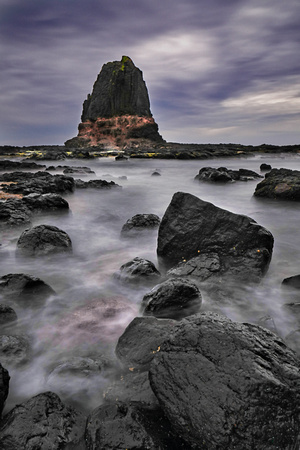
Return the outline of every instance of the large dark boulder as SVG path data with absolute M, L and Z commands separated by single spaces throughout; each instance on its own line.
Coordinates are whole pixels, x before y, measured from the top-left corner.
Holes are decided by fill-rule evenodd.
M 135 257 L 134 259 L 126 263 L 121 266 L 118 272 L 114 273 L 114 278 L 126 283 L 136 283 L 151 284 L 157 282 L 161 277 L 160 273 L 156 268 L 154 264 L 150 261 L 139 257 Z
M 115 351 L 117 356 L 125 367 L 134 371 L 148 370 L 151 362 L 155 354 L 159 351 L 161 343 L 167 338 L 174 327 L 176 321 L 169 319 L 158 319 L 154 317 L 136 317 L 127 327 L 119 339 Z
M 20 306 L 21 305 L 28 306 L 28 304 L 38 304 L 46 300 L 50 295 L 55 295 L 55 291 L 47 284 L 42 280 L 36 277 L 29 275 L 21 273 L 17 273 L 13 274 L 8 274 L 0 277 L 0 293 L 4 298 L 16 300 Z
M 26 256 L 41 256 L 53 253 L 62 252 L 68 252 L 72 251 L 72 243 L 70 238 L 66 232 L 54 226 L 46 225 L 39 225 L 23 232 L 17 242 L 17 253 Z
M 210 265 L 204 269 L 214 272 L 214 276 L 226 275 L 235 278 L 239 277 L 248 281 L 255 281 L 265 274 L 271 259 L 274 240 L 272 234 L 249 217 L 232 213 L 187 193 L 177 192 L 174 196 L 164 215 L 159 228 L 157 251 L 160 265 L 167 270 L 181 262 L 184 263 L 194 258 L 194 264 L 198 263 L 196 257 L 200 257 L 200 266 L 204 264 L 202 254 L 214 256 Z
M 123 449 L 132 450 L 190 450 L 190 447 L 172 432 L 168 421 L 160 410 L 154 410 L 144 409 L 142 404 L 138 403 L 133 404 L 122 402 L 114 402 L 97 407 L 88 418 L 87 423 L 85 437 L 86 438 L 87 450 L 96 450 L 100 449 L 111 450 Z
M 57 395 L 51 392 L 46 392 L 36 396 L 12 409 L 3 419 L 0 426 L 0 448 L 4 450 L 32 450 L 36 449 L 43 450 L 66 449 L 85 449 L 83 436 L 86 419 L 84 415 L 73 408 L 64 404 Z
M 145 294 L 142 301 L 143 313 L 145 315 L 152 315 L 159 318 L 170 318 L 178 320 L 182 319 L 182 318 L 199 312 L 202 301 L 202 297 L 198 287 L 194 282 L 188 279 L 180 278 L 170 278 L 153 288 L 149 293 Z
M 212 313 L 196 314 L 177 323 L 169 339 L 161 344 L 160 352 L 156 353 L 150 368 L 150 384 L 162 408 L 175 430 L 192 446 L 206 450 L 227 449 L 255 449 L 260 450 L 295 449 L 300 429 L 300 411 L 299 406 L 300 388 L 300 362 L 293 351 L 288 348 L 281 339 L 269 331 L 256 325 L 236 323 L 225 317 Z
M 157 215 L 153 214 L 138 214 L 127 220 L 127 222 L 123 226 L 121 230 L 121 236 L 126 237 L 133 237 L 144 231 L 150 230 L 154 230 L 158 228 L 160 224 L 160 219 Z
M 259 183 L 256 187 L 254 194 L 257 197 L 265 197 L 286 200 L 300 201 L 300 171 L 281 168 L 279 169 L 273 169 L 269 172 L 265 174 L 265 179 Z
M 0 423 L 1 421 L 1 417 L 5 402 L 8 395 L 9 387 L 9 379 L 10 379 L 8 371 L 3 367 L 0 362 Z
M 34 193 L 44 194 L 45 193 L 56 193 L 60 194 L 64 193 L 73 192 L 75 188 L 75 183 L 73 178 L 65 175 L 51 175 L 50 173 L 41 171 L 36 173 L 26 172 L 18 172 L 6 173 L 0 176 L 0 181 L 13 182 L 10 184 L 6 184 L 2 185 L 2 190 L 9 193 L 26 195 Z
M 246 181 L 253 180 L 258 178 L 262 178 L 262 176 L 251 170 L 247 169 L 242 169 L 236 170 L 228 169 L 225 167 L 216 168 L 208 167 L 204 167 L 199 170 L 199 174 L 195 176 L 195 180 L 204 181 L 216 182 L 223 183 L 238 181 Z

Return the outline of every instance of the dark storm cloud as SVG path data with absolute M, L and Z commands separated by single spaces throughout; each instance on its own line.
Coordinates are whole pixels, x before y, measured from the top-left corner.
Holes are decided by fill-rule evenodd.
M 278 131 L 279 123 L 282 131 L 281 140 L 290 143 L 300 140 L 296 125 L 299 112 L 299 28 L 300 6 L 298 0 L 290 0 L 287 4 L 277 0 L 254 1 L 240 0 L 189 0 L 185 2 L 177 0 L 139 0 L 89 0 L 85 2 L 74 0 L 26 0 L 0 0 L 1 41 L 1 143 L 26 145 L 44 143 L 60 143 L 76 134 L 83 101 L 91 90 L 101 66 L 108 61 L 120 59 L 123 54 L 128 54 L 143 72 L 150 96 L 152 112 L 165 139 L 173 141 L 202 142 L 236 141 L 255 143 L 273 140 L 272 127 Z

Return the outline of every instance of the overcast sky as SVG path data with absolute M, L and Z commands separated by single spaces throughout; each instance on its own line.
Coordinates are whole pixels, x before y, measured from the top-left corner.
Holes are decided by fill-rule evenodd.
M 0 77 L 0 145 L 27 145 L 60 144 L 76 135 L 84 100 L 91 91 L 102 65 L 109 61 L 120 60 L 123 54 L 129 56 L 142 71 L 149 93 L 152 113 L 165 140 L 173 142 L 267 144 L 300 144 L 300 0 L 79 0 L 0 0 Z

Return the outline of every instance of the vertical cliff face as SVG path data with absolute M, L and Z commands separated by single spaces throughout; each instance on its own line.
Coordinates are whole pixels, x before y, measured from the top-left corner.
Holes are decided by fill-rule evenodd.
M 102 68 L 93 87 L 92 94 L 84 101 L 81 119 L 78 129 L 78 136 L 66 142 L 65 145 L 71 147 L 87 147 L 101 145 L 114 147 L 135 146 L 144 143 L 163 142 L 162 138 L 158 132 L 158 127 L 153 118 L 150 109 L 150 103 L 147 88 L 141 71 L 137 68 L 129 57 L 123 56 L 121 60 L 107 63 Z

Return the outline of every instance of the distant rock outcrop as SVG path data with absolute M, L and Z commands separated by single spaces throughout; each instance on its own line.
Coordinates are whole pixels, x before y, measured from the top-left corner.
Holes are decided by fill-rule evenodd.
M 104 64 L 93 87 L 93 91 L 84 102 L 81 120 L 78 129 L 78 136 L 65 142 L 66 147 L 84 147 L 99 146 L 120 147 L 133 146 L 140 143 L 151 144 L 164 141 L 158 132 L 158 127 L 153 118 L 150 109 L 150 103 L 147 88 L 141 71 L 137 68 L 129 57 L 123 56 L 121 61 L 115 61 Z

